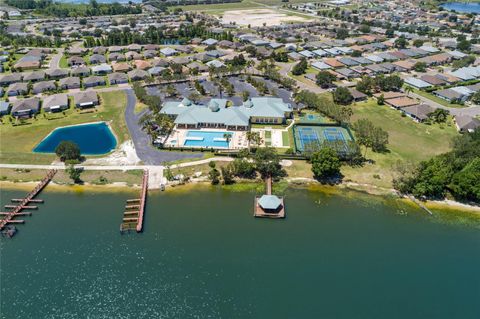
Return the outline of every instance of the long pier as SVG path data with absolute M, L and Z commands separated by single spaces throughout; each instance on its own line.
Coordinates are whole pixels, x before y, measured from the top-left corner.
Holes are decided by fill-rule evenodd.
M 43 200 L 38 199 L 34 199 L 53 178 L 57 171 L 56 169 L 51 169 L 47 174 L 40 182 L 32 191 L 28 193 L 26 197 L 22 199 L 11 199 L 12 203 L 13 202 L 19 203 L 16 205 L 5 205 L 5 209 L 13 209 L 7 212 L 0 212 L 0 216 L 4 216 L 4 218 L 0 220 L 0 231 L 10 237 L 11 237 L 15 234 L 16 230 L 11 228 L 6 229 L 8 224 L 24 223 L 24 220 L 19 220 L 13 219 L 17 216 L 31 215 L 31 212 L 22 212 L 22 210 L 27 209 L 37 209 L 37 206 L 31 206 L 27 204 L 32 203 L 43 203 Z
M 126 231 L 135 230 L 140 233 L 143 229 L 143 222 L 147 196 L 148 184 L 148 170 L 144 170 L 142 181 L 142 188 L 140 198 L 136 199 L 127 199 L 122 223 L 120 226 L 120 232 L 122 233 Z

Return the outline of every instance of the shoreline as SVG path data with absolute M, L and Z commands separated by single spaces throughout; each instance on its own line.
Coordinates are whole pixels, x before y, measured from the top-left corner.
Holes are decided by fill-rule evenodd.
M 382 188 L 374 185 L 349 182 L 339 184 L 331 185 L 322 184 L 313 179 L 305 178 L 288 178 L 282 181 L 287 184 L 287 187 L 299 188 L 306 187 L 313 191 L 316 191 L 341 195 L 340 190 L 354 191 L 373 196 L 386 198 L 390 196 L 410 203 L 420 209 L 422 209 L 417 203 L 406 196 L 400 196 L 394 189 Z M 85 184 L 67 184 L 51 182 L 47 187 L 57 192 L 73 192 L 82 193 L 88 191 L 95 191 L 108 193 L 125 192 L 133 192 L 141 189 L 140 184 L 129 185 L 123 182 L 118 182 L 103 184 L 83 183 Z M 421 203 L 428 208 L 435 209 L 452 210 L 471 213 L 476 215 L 480 215 L 480 206 L 472 205 L 448 199 L 442 200 L 428 200 Z M 39 183 L 32 181 L 24 182 L 0 181 L 0 190 L 32 190 L 30 189 Z M 166 192 L 175 192 L 188 190 L 190 187 L 201 184 L 205 186 L 211 186 L 209 182 L 203 179 L 197 179 L 184 184 L 171 184 L 166 187 Z M 219 185 L 221 188 L 235 190 L 235 186 L 254 189 L 261 186 L 260 181 L 243 180 L 231 185 Z M 159 188 L 149 191 L 160 192 Z

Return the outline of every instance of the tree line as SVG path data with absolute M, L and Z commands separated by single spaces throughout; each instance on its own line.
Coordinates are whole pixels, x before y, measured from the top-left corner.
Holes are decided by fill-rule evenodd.
M 35 13 L 63 18 L 66 17 L 92 16 L 111 15 L 117 15 L 138 14 L 142 13 L 142 9 L 140 5 L 135 5 L 131 4 L 127 5 L 123 5 L 117 2 L 109 3 L 99 3 L 95 0 L 92 0 L 87 4 L 62 3 L 51 0 L 6 0 L 6 4 L 20 9 L 29 10 L 34 10 Z
M 142 33 L 134 31 L 127 27 L 122 30 L 113 30 L 98 38 L 91 37 L 87 37 L 84 42 L 85 47 L 104 46 L 111 46 L 116 45 L 120 46 L 127 45 L 134 43 L 141 44 L 164 44 L 169 41 L 173 40 L 179 43 L 185 43 L 196 37 L 203 38 L 213 38 L 219 40 L 233 40 L 233 36 L 230 31 L 226 31 L 219 33 L 214 33 L 208 30 L 204 25 L 199 23 L 200 24 L 188 26 L 181 25 L 178 30 L 172 30 L 161 27 L 150 26 Z
M 394 188 L 405 194 L 411 194 L 418 198 L 435 199 L 442 199 L 449 195 L 449 194 L 458 200 L 480 203 L 480 130 L 478 129 L 473 133 L 468 133 L 455 138 L 453 141 L 452 150 L 446 153 L 439 155 L 415 165 L 407 163 L 399 164 L 396 166 L 397 176 L 393 182 Z

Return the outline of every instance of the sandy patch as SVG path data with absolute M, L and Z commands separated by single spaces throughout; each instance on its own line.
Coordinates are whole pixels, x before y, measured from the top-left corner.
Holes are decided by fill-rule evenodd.
M 132 165 L 139 164 L 141 160 L 137 155 L 135 149 L 133 142 L 130 140 L 123 143 L 119 148 L 109 155 L 105 157 L 101 158 L 93 158 L 86 160 L 84 164 L 89 165 Z
M 278 25 L 288 22 L 296 22 L 307 21 L 307 19 L 302 17 L 296 16 L 289 16 L 271 9 L 252 9 L 250 10 L 236 10 L 228 11 L 224 12 L 222 19 L 222 23 L 232 23 L 234 22 L 238 25 L 250 25 L 253 27 L 257 27 L 262 26 L 265 22 L 267 26 Z

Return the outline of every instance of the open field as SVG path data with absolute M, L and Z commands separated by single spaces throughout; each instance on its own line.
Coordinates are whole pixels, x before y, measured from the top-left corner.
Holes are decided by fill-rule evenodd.
M 270 26 L 274 25 L 278 25 L 284 22 L 299 22 L 308 20 L 299 16 L 294 15 L 290 15 L 270 9 L 264 9 L 242 10 L 236 10 L 228 11 L 224 12 L 222 20 L 225 23 L 230 23 L 234 22 L 238 25 L 242 25 L 246 26 L 249 25 L 253 27 L 263 26 L 264 23 Z
M 32 149 L 46 136 L 54 129 L 62 126 L 101 121 L 108 121 L 117 139 L 118 145 L 122 144 L 129 136 L 123 113 L 126 106 L 126 95 L 122 92 L 116 91 L 114 92 L 105 92 L 99 93 L 101 104 L 94 109 L 81 112 L 79 110 L 71 108 L 66 111 L 64 116 L 63 113 L 48 114 L 42 111 L 33 119 L 29 119 L 23 124 L 15 126 L 4 117 L 3 121 L 5 124 L 0 126 L 0 162 L 5 163 L 44 164 L 51 163 L 55 158 L 55 154 L 45 154 L 33 153 Z
M 387 145 L 389 152 L 385 153 L 375 153 L 370 150 L 367 151 L 367 158 L 373 161 L 373 164 L 367 164 L 362 167 L 354 168 L 345 165 L 342 170 L 346 180 L 350 180 L 359 183 L 367 183 L 385 187 L 391 187 L 391 183 L 393 171 L 392 168 L 398 161 L 406 161 L 417 162 L 428 159 L 435 155 L 446 152 L 450 149 L 450 143 L 453 137 L 458 134 L 450 118 L 448 124 L 438 125 L 429 125 L 417 123 L 407 117 L 402 117 L 400 112 L 392 109 L 387 106 L 378 106 L 374 100 L 369 100 L 365 102 L 358 103 L 353 106 L 354 112 L 353 121 L 357 120 L 361 118 L 366 118 L 389 133 L 389 144 Z

